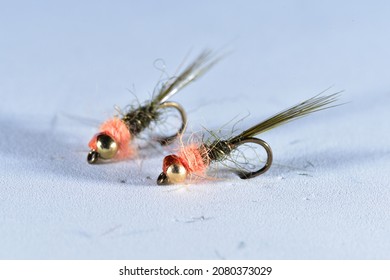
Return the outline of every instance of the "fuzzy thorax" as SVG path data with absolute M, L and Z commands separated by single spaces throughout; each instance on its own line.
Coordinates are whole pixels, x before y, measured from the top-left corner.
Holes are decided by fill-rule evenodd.
M 204 175 L 209 165 L 210 161 L 207 155 L 207 152 L 204 146 L 199 146 L 195 144 L 190 145 L 181 147 L 177 155 L 171 155 L 164 158 L 163 165 L 163 172 L 167 171 L 168 167 L 174 163 L 180 163 L 186 169 L 188 174 L 194 173 L 192 174 Z
M 131 135 L 126 125 L 120 118 L 115 117 L 108 120 L 101 125 L 99 130 L 100 132 L 93 137 L 89 143 L 89 147 L 94 150 L 98 149 L 96 146 L 97 138 L 98 134 L 105 134 L 109 136 L 117 143 L 118 147 L 118 151 L 116 155 L 115 154 L 115 159 L 121 159 L 126 158 L 134 154 L 134 150 L 130 147 Z

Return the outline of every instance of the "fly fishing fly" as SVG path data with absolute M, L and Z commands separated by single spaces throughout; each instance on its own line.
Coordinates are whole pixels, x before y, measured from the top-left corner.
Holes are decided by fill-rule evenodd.
M 89 141 L 90 152 L 88 153 L 87 160 L 90 164 L 96 163 L 100 160 L 121 159 L 127 158 L 134 153 L 134 149 L 130 144 L 133 138 L 139 134 L 153 123 L 159 120 L 164 110 L 170 108 L 178 111 L 181 119 L 181 126 L 175 134 L 168 136 L 158 137 L 156 140 L 162 145 L 166 145 L 171 143 L 180 135 L 185 131 L 187 120 L 186 114 L 181 105 L 175 102 L 166 101 L 191 82 L 201 76 L 215 64 L 219 59 L 214 57 L 211 51 L 205 50 L 177 76 L 169 79 L 168 81 L 164 82 L 154 98 L 146 103 L 123 113 L 121 117 L 114 117 L 108 120 L 101 125 L 98 133 Z
M 261 122 L 246 130 L 240 134 L 227 139 L 217 139 L 209 143 L 205 142 L 201 143 L 192 143 L 182 146 L 176 155 L 169 155 L 164 158 L 162 171 L 157 180 L 157 184 L 162 185 L 180 183 L 184 182 L 189 176 L 194 175 L 203 177 L 211 163 L 216 162 L 221 162 L 228 159 L 229 155 L 241 145 L 251 143 L 259 146 L 265 150 L 267 157 L 263 166 L 259 169 L 255 171 L 237 170 L 234 172 L 242 179 L 247 179 L 252 178 L 264 173 L 272 166 L 273 156 L 270 145 L 262 139 L 256 138 L 254 136 L 311 113 L 336 106 L 331 104 L 337 100 L 340 92 L 329 95 L 317 95 L 285 110 Z

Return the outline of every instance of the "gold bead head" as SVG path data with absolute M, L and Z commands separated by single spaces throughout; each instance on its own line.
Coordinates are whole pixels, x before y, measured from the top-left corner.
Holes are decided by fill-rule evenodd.
M 163 172 L 158 176 L 157 183 L 158 185 L 162 185 L 175 184 L 184 182 L 187 176 L 187 171 L 183 165 L 179 163 L 174 163 L 169 166 L 168 167 L 165 173 Z
M 96 151 L 99 155 L 100 158 L 105 159 L 109 159 L 113 158 L 116 154 L 118 150 L 118 146 L 116 142 L 109 136 L 106 134 L 101 134 L 97 136 L 96 145 Z
M 187 171 L 183 165 L 179 163 L 174 163 L 167 168 L 166 174 L 169 179 L 170 182 L 173 183 L 180 183 L 184 181 L 185 181 L 187 175 Z

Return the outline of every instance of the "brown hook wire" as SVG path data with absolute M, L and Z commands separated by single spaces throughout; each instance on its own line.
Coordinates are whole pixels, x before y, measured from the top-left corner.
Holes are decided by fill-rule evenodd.
M 158 137 L 156 140 L 162 145 L 166 145 L 170 144 L 181 134 L 185 131 L 187 123 L 187 117 L 185 112 L 181 105 L 175 102 L 168 101 L 160 104 L 159 103 L 159 108 L 162 109 L 168 108 L 170 107 L 175 109 L 179 112 L 182 122 L 181 126 L 178 131 L 174 134 L 170 136 L 164 137 Z
M 257 176 L 264 173 L 270 168 L 272 164 L 273 158 L 272 150 L 268 143 L 261 139 L 256 138 L 252 137 L 248 137 L 246 138 L 238 139 L 238 141 L 236 141 L 229 143 L 231 145 L 232 149 L 235 149 L 242 145 L 246 143 L 252 143 L 260 145 L 265 150 L 267 154 L 267 158 L 266 162 L 264 166 L 258 170 L 253 172 L 246 171 L 240 170 L 235 173 L 242 179 L 249 179 Z

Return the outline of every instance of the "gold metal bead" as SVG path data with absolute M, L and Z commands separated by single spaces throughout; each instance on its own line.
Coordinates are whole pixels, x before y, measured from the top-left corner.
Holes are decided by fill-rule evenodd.
M 105 134 L 100 134 L 97 138 L 96 147 L 97 145 L 97 151 L 96 151 L 102 159 L 109 159 L 113 158 L 116 154 L 118 150 L 118 146 L 116 142 L 109 136 Z
M 167 168 L 166 175 L 169 181 L 169 183 L 180 183 L 185 181 L 187 175 L 187 171 L 183 165 L 176 163 L 171 165 Z

